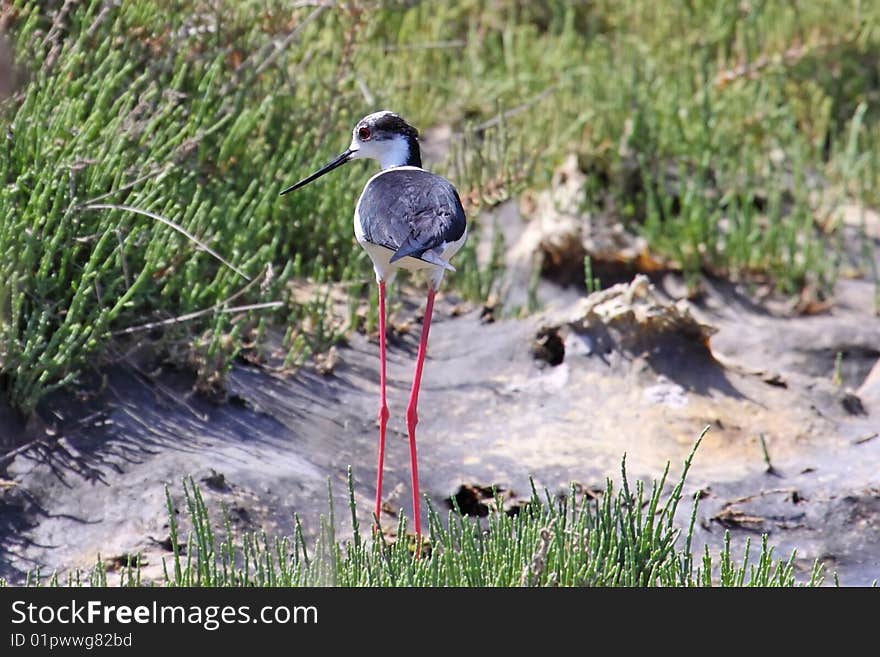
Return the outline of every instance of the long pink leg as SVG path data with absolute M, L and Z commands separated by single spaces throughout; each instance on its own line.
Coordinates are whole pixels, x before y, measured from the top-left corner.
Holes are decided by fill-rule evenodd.
M 406 415 L 410 446 L 412 478 L 413 504 L 414 523 L 417 543 L 416 554 L 420 554 L 421 541 L 420 504 L 415 429 L 418 422 L 417 406 L 419 390 L 433 309 L 435 292 L 432 287 L 428 293 L 427 301 L 417 359 L 416 368 Z
M 389 411 L 386 401 L 386 337 L 385 314 L 385 282 L 380 280 L 379 285 L 379 335 L 380 357 L 380 405 L 378 416 L 380 429 L 378 457 L 378 469 L 376 491 L 375 518 L 378 526 L 381 509 L 386 428 L 389 416 Z

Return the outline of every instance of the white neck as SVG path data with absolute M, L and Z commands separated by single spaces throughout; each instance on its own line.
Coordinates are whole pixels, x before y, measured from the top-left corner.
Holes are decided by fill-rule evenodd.
M 409 146 L 405 138 L 401 137 L 396 137 L 392 139 L 380 142 L 382 148 L 376 150 L 378 151 L 374 157 L 378 160 L 382 169 L 402 166 L 406 164 L 410 155 L 409 150 Z

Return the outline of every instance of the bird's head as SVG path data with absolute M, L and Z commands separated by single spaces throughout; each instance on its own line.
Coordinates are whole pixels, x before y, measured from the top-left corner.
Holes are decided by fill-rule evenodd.
M 282 191 L 282 195 L 299 188 L 353 159 L 366 158 L 377 160 L 383 169 L 391 167 L 408 165 L 421 167 L 421 162 L 417 130 L 398 115 L 387 110 L 383 110 L 368 115 L 358 121 L 352 132 L 352 139 L 348 149 L 316 172 Z

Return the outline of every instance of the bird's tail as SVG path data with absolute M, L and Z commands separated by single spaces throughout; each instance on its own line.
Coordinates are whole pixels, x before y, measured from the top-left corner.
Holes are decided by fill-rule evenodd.
M 440 257 L 432 250 L 425 250 L 421 253 L 418 253 L 419 249 L 415 248 L 410 248 L 405 244 L 393 254 L 389 262 L 393 263 L 405 257 L 413 257 L 424 261 L 442 268 L 447 271 L 456 272 L 455 268 L 447 261 Z
M 425 260 L 425 261 L 443 268 L 444 270 L 454 272 L 457 270 L 447 261 L 437 255 L 432 251 L 427 251 L 422 254 L 421 259 Z

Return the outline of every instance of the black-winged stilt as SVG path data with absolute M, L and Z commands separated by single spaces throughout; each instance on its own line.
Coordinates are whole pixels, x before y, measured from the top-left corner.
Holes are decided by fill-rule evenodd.
M 386 428 L 389 415 L 386 399 L 385 292 L 398 269 L 428 269 L 429 288 L 414 377 L 406 416 L 411 458 L 414 526 L 419 547 L 421 542 L 420 506 L 415 431 L 418 420 L 417 403 L 433 308 L 435 293 L 446 271 L 455 271 L 448 261 L 463 245 L 467 236 L 466 217 L 457 191 L 448 180 L 422 169 L 417 130 L 391 111 L 381 111 L 366 116 L 355 125 L 349 148 L 316 172 L 282 191 L 283 195 L 307 184 L 352 159 L 370 158 L 378 161 L 383 169 L 368 180 L 357 203 L 354 215 L 355 236 L 372 260 L 379 288 L 380 390 L 378 467 L 375 511 L 377 523 L 380 516 Z

